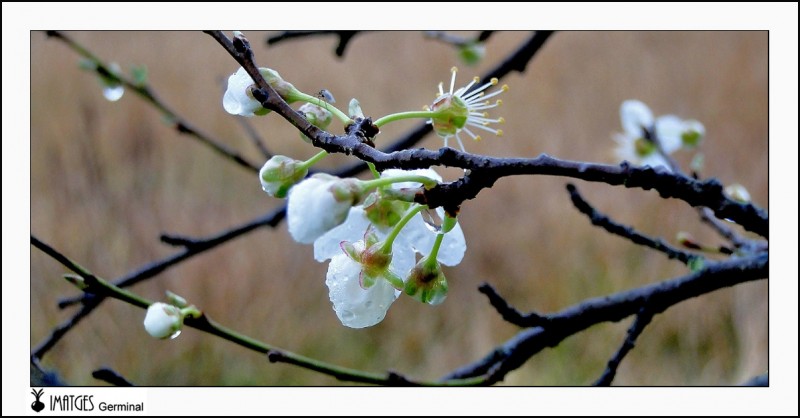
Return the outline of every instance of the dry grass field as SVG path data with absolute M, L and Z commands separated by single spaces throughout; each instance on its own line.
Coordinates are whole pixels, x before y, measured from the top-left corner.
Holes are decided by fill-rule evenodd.
M 447 301 L 434 308 L 402 296 L 379 325 L 358 331 L 341 326 L 331 308 L 323 278 L 328 265 L 313 262 L 312 247 L 294 243 L 283 224 L 275 229 L 262 228 L 191 259 L 131 289 L 149 299 L 162 299 L 166 289 L 181 295 L 220 322 L 269 344 L 328 362 L 373 372 L 391 369 L 417 379 L 436 379 L 457 367 L 477 360 L 519 331 L 499 317 L 476 287 L 486 280 L 519 309 L 552 312 L 591 298 L 686 274 L 684 265 L 597 229 L 573 207 L 564 188 L 569 179 L 543 176 L 504 178 L 463 206 L 460 221 L 468 243 L 463 263 L 445 270 L 451 287 Z M 222 158 L 162 121 L 159 112 L 128 90 L 118 103 L 105 100 L 96 76 L 79 68 L 76 52 L 36 31 L 31 34 L 31 232 L 103 278 L 112 279 L 178 251 L 158 241 L 161 232 L 204 237 L 261 216 L 282 203 L 262 193 L 257 176 Z M 756 204 L 768 209 L 767 32 L 647 32 L 560 32 L 553 35 L 523 74 L 515 73 L 501 81 L 511 87 L 499 112 L 506 120 L 504 137 L 466 143 L 468 151 L 487 155 L 533 157 L 543 153 L 565 159 L 614 163 L 612 134 L 620 131 L 619 104 L 626 99 L 642 99 L 657 115 L 672 114 L 701 121 L 706 127 L 704 176 L 746 186 Z M 326 87 L 343 109 L 351 97 L 358 98 L 366 114 L 375 117 L 402 110 L 416 110 L 433 100 L 438 82 L 449 80 L 449 68 L 458 65 L 460 83 L 483 73 L 530 35 L 522 32 L 498 32 L 489 41 L 485 59 L 475 67 L 462 66 L 452 48 L 414 32 L 373 32 L 355 37 L 343 60 L 333 56 L 335 39 L 322 37 L 265 46 L 266 32 L 247 32 L 260 65 L 274 68 L 297 87 L 311 95 Z M 150 386 L 343 385 L 335 379 L 287 365 L 270 363 L 261 355 L 190 329 L 174 340 L 156 341 L 142 329 L 143 310 L 109 299 L 46 356 L 42 363 L 72 385 L 100 385 L 89 372 L 110 366 L 136 384 Z M 620 367 L 615 385 L 728 385 L 767 371 L 767 280 L 761 280 L 685 302 L 657 316 Z M 160 97 L 194 125 L 260 164 L 264 161 L 235 117 L 224 112 L 221 101 L 226 79 L 239 66 L 211 37 L 199 32 L 117 32 L 66 32 L 105 61 L 118 63 L 126 73 L 135 65 L 147 66 L 150 84 Z M 540 354 L 506 378 L 504 385 L 587 385 L 595 381 L 623 339 L 630 320 L 594 327 Z M 655 192 L 573 181 L 592 204 L 615 219 L 674 243 L 677 231 L 689 231 L 702 241 L 719 244 L 720 240 L 684 202 L 661 200 Z M 31 346 L 36 345 L 76 308 L 60 311 L 55 302 L 77 292 L 61 278 L 65 268 L 31 247 Z M 282 118 L 271 115 L 249 120 L 275 153 L 304 159 L 315 153 Z M 390 123 L 377 139 L 386 144 L 417 122 Z M 353 161 L 352 157 L 332 156 L 321 164 L 328 168 Z M 419 145 L 432 149 L 441 147 L 441 139 L 431 135 Z M 682 151 L 677 158 L 687 168 L 693 153 Z M 445 178 L 454 179 L 458 171 L 443 171 Z

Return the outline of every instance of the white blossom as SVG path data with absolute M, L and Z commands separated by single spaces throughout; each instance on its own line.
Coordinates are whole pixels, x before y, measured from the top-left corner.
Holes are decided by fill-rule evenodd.
M 263 109 L 260 103 L 253 98 L 249 90 L 255 83 L 245 69 L 241 67 L 236 72 L 228 78 L 228 86 L 223 98 L 223 107 L 230 114 L 250 117 L 254 116 L 256 111 Z
M 502 105 L 502 100 L 491 102 L 487 100 L 509 90 L 508 86 L 504 85 L 498 90 L 488 93 L 487 89 L 498 84 L 498 79 L 494 78 L 472 91 L 467 91 L 480 80 L 476 76 L 469 84 L 454 91 L 457 68 L 453 67 L 451 71 L 451 79 L 449 91 L 443 90 L 443 83 L 439 84 L 438 95 L 430 107 L 430 110 L 439 113 L 429 120 L 435 132 L 444 139 L 444 146 L 448 147 L 448 140 L 454 136 L 463 152 L 464 148 L 460 133 L 464 132 L 475 141 L 481 140 L 481 136 L 471 131 L 470 127 L 486 131 L 498 136 L 504 135 L 502 130 L 490 127 L 491 125 L 504 123 L 504 118 L 489 118 L 486 111 Z
M 669 164 L 664 154 L 670 155 L 684 146 L 695 146 L 705 133 L 704 127 L 700 122 L 693 120 L 684 120 L 674 115 L 665 115 L 655 118 L 647 105 L 637 100 L 628 100 L 623 102 L 620 108 L 620 118 L 624 132 L 613 135 L 617 145 L 614 151 L 616 158 L 620 161 L 627 161 L 635 165 L 669 168 Z M 664 153 L 662 155 L 654 141 L 657 141 Z
M 144 322 L 145 330 L 152 336 L 160 339 L 164 339 L 176 336 L 179 333 L 183 323 L 183 316 L 180 309 L 175 306 L 160 302 L 152 303 L 148 308 Z
M 374 325 L 383 320 L 389 307 L 399 295 L 400 291 L 396 289 L 386 280 L 378 278 L 370 288 L 363 289 L 361 283 L 362 265 L 341 251 L 332 258 L 326 276 L 326 284 L 329 289 L 329 295 L 333 308 L 343 325 L 353 328 L 362 328 Z M 410 270 L 414 262 L 403 261 L 393 258 L 388 268 L 393 271 Z M 363 242 L 357 242 L 356 247 L 363 250 Z
M 324 174 L 315 174 L 296 185 L 289 191 L 287 213 L 288 228 L 291 235 L 298 243 L 310 244 L 330 230 L 343 223 L 347 217 L 350 209 L 357 198 L 357 190 L 350 186 L 356 184 L 357 180 L 343 180 L 337 177 Z

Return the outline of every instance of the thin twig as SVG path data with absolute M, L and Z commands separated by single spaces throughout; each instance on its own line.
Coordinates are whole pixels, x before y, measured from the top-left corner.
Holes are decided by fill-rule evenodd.
M 112 79 L 136 93 L 161 112 L 165 119 L 170 121 L 179 133 L 189 135 L 226 158 L 252 171 L 258 172 L 260 167 L 250 162 L 241 155 L 219 141 L 200 131 L 166 105 L 148 85 L 135 82 L 113 70 L 101 60 L 81 45 L 61 32 L 55 31 L 47 31 L 48 36 L 62 41 L 78 54 L 91 61 L 95 66 L 95 72 L 104 77 Z
M 536 327 L 520 331 L 505 343 L 495 348 L 481 360 L 462 367 L 446 375 L 442 380 L 484 376 L 490 370 L 500 365 L 494 376 L 501 380 L 508 373 L 520 367 L 532 356 L 548 347 L 554 347 L 566 338 L 594 325 L 605 322 L 617 322 L 629 316 L 637 314 L 643 308 L 656 312 L 661 312 L 685 300 L 750 281 L 760 280 L 768 277 L 769 267 L 768 254 L 764 253 L 755 255 L 706 264 L 702 270 L 677 278 L 602 297 L 586 300 L 556 313 L 548 314 L 549 323 L 546 328 Z
M 709 208 L 699 207 L 697 209 L 700 216 L 701 220 L 709 225 L 718 233 L 723 237 L 727 239 L 738 248 L 742 247 L 746 244 L 746 240 L 720 221 Z M 662 142 L 653 129 L 653 132 L 647 131 L 645 132 L 651 135 L 652 142 L 656 145 L 656 150 L 665 161 L 673 172 L 681 174 L 685 174 L 675 159 L 665 151 Z M 693 173 L 691 177 L 698 179 L 697 173 Z
M 380 385 L 469 386 L 481 384 L 486 380 L 482 378 L 452 379 L 446 382 L 418 382 L 410 380 L 394 372 L 383 375 L 352 369 L 331 364 L 307 357 L 269 345 L 219 324 L 205 314 L 197 318 L 187 316 L 184 320 L 184 325 L 217 336 L 241 346 L 267 355 L 270 362 L 282 362 L 291 364 L 332 376 L 340 380 Z M 31 243 L 37 248 L 77 274 L 86 281 L 84 291 L 105 297 L 110 297 L 144 309 L 148 308 L 153 302 L 139 296 L 112 284 L 106 281 L 74 262 L 57 250 L 31 235 Z
M 343 57 L 347 47 L 354 36 L 365 31 L 343 30 L 318 30 L 316 31 L 288 31 L 282 32 L 276 35 L 269 36 L 266 41 L 267 45 L 273 45 L 280 42 L 293 39 L 299 39 L 308 37 L 334 35 L 340 39 L 334 52 L 337 57 Z
M 628 239 L 638 245 L 642 245 L 656 250 L 665 254 L 671 259 L 676 259 L 687 265 L 698 259 L 703 260 L 702 256 L 690 253 L 671 246 L 659 238 L 652 238 L 639 232 L 632 227 L 618 223 L 598 211 L 585 201 L 573 184 L 568 184 L 566 187 L 570 195 L 573 205 L 582 213 L 588 217 L 593 225 L 601 227 L 608 232 Z
M 118 373 L 112 369 L 106 367 L 96 370 L 92 372 L 92 377 L 99 380 L 106 382 L 114 386 L 123 387 L 131 387 L 135 385 Z
M 201 239 L 181 238 L 191 243 L 184 251 L 151 263 L 139 269 L 129 273 L 113 281 L 115 285 L 123 288 L 131 286 L 156 275 L 185 260 L 263 226 L 275 226 L 285 217 L 285 206 L 282 206 L 265 215 L 210 237 Z M 86 296 L 77 299 L 62 301 L 59 306 L 64 307 L 85 300 Z
M 621 362 L 630 350 L 634 348 L 636 340 L 653 318 L 654 313 L 645 307 L 637 314 L 633 323 L 627 332 L 626 337 L 619 349 L 609 361 L 606 368 L 600 378 L 594 384 L 594 386 L 610 386 L 616 374 L 616 372 Z
M 258 133 L 253 127 L 250 123 L 247 118 L 242 117 L 240 118 L 236 118 L 251 139 L 251 140 L 256 147 L 261 153 L 266 161 L 274 155 L 268 150 L 264 141 Z
M 479 292 L 484 294 L 488 297 L 490 304 L 494 307 L 504 320 L 514 325 L 525 328 L 537 326 L 546 326 L 548 322 L 548 317 L 534 312 L 523 314 L 513 307 L 489 284 L 484 282 L 478 288 Z
M 183 261 L 258 228 L 267 225 L 276 226 L 285 215 L 285 207 L 281 207 L 254 220 L 201 241 L 196 241 L 196 245 L 186 248 L 181 252 L 149 264 L 141 268 L 131 272 L 113 281 L 114 285 L 124 288 L 150 278 Z M 81 309 L 70 318 L 60 324 L 34 349 L 33 354 L 36 358 L 41 358 L 48 351 L 76 325 L 103 301 L 104 296 L 98 295 L 84 294 L 77 297 L 69 298 L 59 301 L 59 307 L 63 308 L 78 303 L 82 303 Z

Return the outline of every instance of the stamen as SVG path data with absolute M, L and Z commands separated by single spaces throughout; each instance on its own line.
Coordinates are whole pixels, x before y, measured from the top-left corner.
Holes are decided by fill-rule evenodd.
M 462 152 L 466 152 L 462 141 L 461 140 L 457 132 L 455 136 L 462 151 Z
M 475 83 L 479 81 L 479 77 L 475 76 L 472 81 L 465 86 L 459 89 L 455 94 L 457 96 L 461 97 L 461 93 L 462 94 L 470 89 Z
M 451 79 L 450 89 L 449 91 L 452 95 L 454 86 L 457 70 L 458 71 L 457 67 L 452 67 L 451 70 L 452 74 Z

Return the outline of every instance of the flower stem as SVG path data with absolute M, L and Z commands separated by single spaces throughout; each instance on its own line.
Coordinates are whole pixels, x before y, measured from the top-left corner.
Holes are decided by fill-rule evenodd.
M 437 181 L 426 176 L 409 174 L 400 176 L 380 178 L 372 180 L 367 180 L 362 183 L 362 186 L 367 190 L 396 183 L 405 182 L 415 182 L 422 183 L 427 188 L 433 187 L 437 185 Z
M 375 178 L 380 178 L 380 174 L 373 163 L 371 162 L 367 162 L 368 168 Z
M 380 385 L 392 384 L 391 376 L 361 371 L 331 364 L 277 348 L 235 331 L 220 324 L 205 315 L 195 316 L 195 312 L 191 312 L 193 317 L 186 317 L 184 321 L 185 325 L 222 338 L 241 346 L 255 351 L 268 354 L 270 361 L 292 364 L 334 377 L 340 380 Z M 36 247 L 82 277 L 87 285 L 91 287 L 91 292 L 118 299 L 146 310 L 153 302 L 118 287 L 96 276 L 58 251 L 31 235 L 31 243 Z M 408 381 L 407 384 L 426 386 L 472 386 L 486 384 L 489 376 L 478 376 L 469 378 L 448 380 L 440 382 L 423 382 Z
M 374 123 L 375 126 L 380 127 L 390 122 L 406 119 L 417 118 L 427 119 L 432 117 L 436 115 L 436 112 L 427 110 L 429 111 L 412 111 L 396 113 L 384 116 L 376 120 Z
M 436 236 L 432 249 L 430 253 L 426 259 L 426 267 L 431 268 L 429 269 L 434 269 L 437 263 L 438 263 L 437 259 L 439 250 L 445 234 L 444 232 L 439 232 Z
M 407 223 L 418 213 L 422 210 L 428 207 L 425 205 L 415 205 L 408 210 L 386 238 L 383 243 L 382 251 L 385 253 L 391 252 L 392 247 L 394 239 L 398 236 L 400 232 Z
M 312 157 L 300 164 L 299 167 L 303 169 L 308 169 L 315 164 L 323 159 L 328 156 L 328 152 L 323 150 L 318 153 Z

